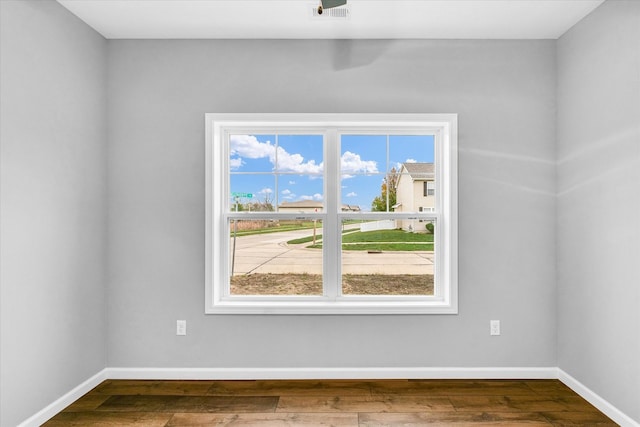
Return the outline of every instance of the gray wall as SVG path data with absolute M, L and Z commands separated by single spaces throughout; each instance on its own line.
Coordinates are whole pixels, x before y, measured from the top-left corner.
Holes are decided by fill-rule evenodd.
M 104 368 L 106 363 L 105 336 L 106 332 L 104 295 L 106 146 L 106 41 L 54 1 L 2 1 L 0 2 L 1 76 L 0 84 L 1 102 L 0 164 L 2 201 L 0 211 L 1 243 L 1 281 L 0 426 L 13 426 L 26 419 Z
M 640 125 L 640 1 L 608 1 L 562 37 L 558 44 L 558 366 L 640 423 Z
M 115 367 L 485 367 L 556 367 L 555 138 L 556 66 L 555 41 L 117 41 L 109 41 L 109 94 L 108 201 L 109 205 L 108 366 Z M 204 315 L 204 114 L 208 112 L 414 112 L 459 113 L 460 315 L 436 316 L 219 316 Z M 489 337 L 489 319 L 502 319 L 503 335 Z M 189 336 L 175 337 L 175 319 L 187 319 Z

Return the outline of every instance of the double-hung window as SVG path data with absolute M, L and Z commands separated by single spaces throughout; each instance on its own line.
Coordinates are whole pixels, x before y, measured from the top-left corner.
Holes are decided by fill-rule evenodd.
M 457 115 L 399 114 L 206 114 L 206 296 L 205 309 L 207 313 L 321 314 L 372 314 L 457 313 Z M 430 209 L 424 208 L 427 187 Z

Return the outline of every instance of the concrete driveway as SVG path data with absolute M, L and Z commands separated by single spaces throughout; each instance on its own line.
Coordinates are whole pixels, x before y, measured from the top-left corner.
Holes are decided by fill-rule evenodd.
M 287 241 L 312 235 L 312 230 L 296 230 L 298 231 L 281 232 L 237 237 L 234 270 L 235 275 L 255 273 L 272 273 L 276 274 L 297 273 L 322 274 L 322 251 L 318 249 L 307 249 L 308 243 L 300 245 L 286 245 Z M 368 253 L 367 251 L 344 251 L 342 259 L 342 274 L 433 274 L 433 265 L 434 253 L 429 251 Z M 319 229 L 316 233 L 321 234 L 323 230 Z

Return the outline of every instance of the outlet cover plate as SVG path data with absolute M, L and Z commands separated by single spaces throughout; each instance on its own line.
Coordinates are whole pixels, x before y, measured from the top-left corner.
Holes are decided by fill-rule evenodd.
M 176 327 L 176 335 L 183 336 L 187 334 L 186 331 L 186 320 L 177 320 Z
M 493 336 L 498 336 L 501 334 L 500 329 L 500 321 L 498 320 L 490 320 L 490 335 Z

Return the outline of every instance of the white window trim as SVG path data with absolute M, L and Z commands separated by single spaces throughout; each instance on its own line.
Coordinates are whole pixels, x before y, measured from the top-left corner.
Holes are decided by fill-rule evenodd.
M 210 314 L 458 314 L 457 254 L 457 114 L 244 114 L 212 114 L 205 115 L 206 195 L 205 230 L 205 313 Z M 219 238 L 214 238 L 222 231 L 223 207 L 216 199 L 216 195 L 223 194 L 224 161 L 221 150 L 225 130 L 233 128 L 267 129 L 281 126 L 319 129 L 338 128 L 366 128 L 373 131 L 385 132 L 400 127 L 421 132 L 431 131 L 436 133 L 438 140 L 436 144 L 436 167 L 441 169 L 436 191 L 440 198 L 441 211 L 437 223 L 437 235 L 443 236 L 435 254 L 441 258 L 436 264 L 436 274 L 439 278 L 435 296 L 414 297 L 390 296 L 339 296 L 332 295 L 313 297 L 224 297 L 219 282 L 224 271 L 223 262 L 226 258 L 222 252 L 224 248 Z M 324 217 L 339 220 L 356 215 L 360 218 L 375 217 L 376 213 L 338 213 Z M 338 177 L 338 171 L 327 171 L 327 176 L 334 176 Z

